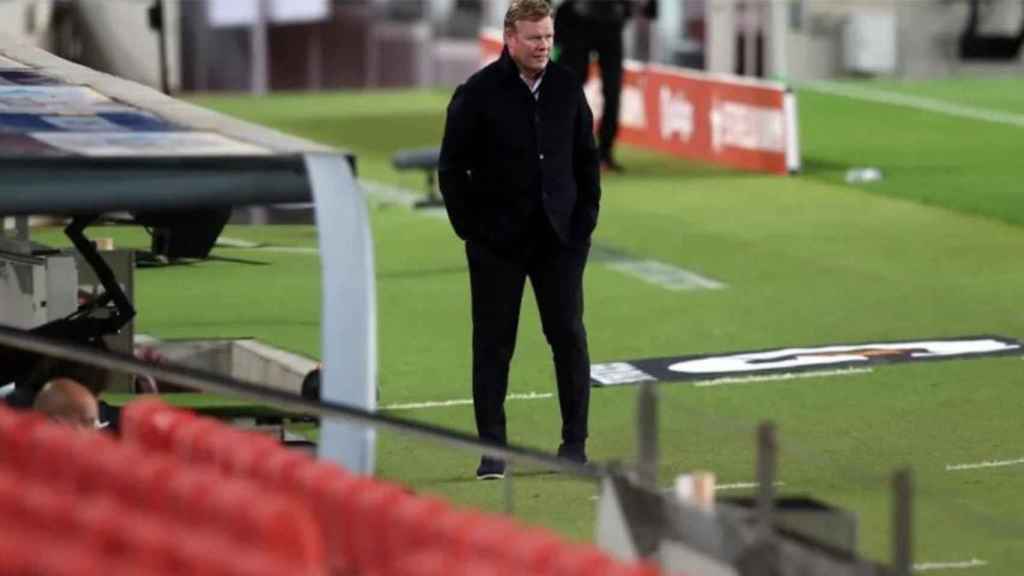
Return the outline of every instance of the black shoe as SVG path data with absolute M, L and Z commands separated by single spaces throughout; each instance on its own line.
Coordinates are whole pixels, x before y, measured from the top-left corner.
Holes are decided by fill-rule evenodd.
M 557 453 L 558 457 L 570 460 L 582 464 L 586 464 L 588 460 L 585 450 L 585 445 L 581 443 L 562 443 L 559 447 Z
M 477 480 L 489 480 L 504 479 L 506 465 L 503 460 L 491 458 L 486 456 L 481 458 L 481 462 L 477 469 L 476 474 Z

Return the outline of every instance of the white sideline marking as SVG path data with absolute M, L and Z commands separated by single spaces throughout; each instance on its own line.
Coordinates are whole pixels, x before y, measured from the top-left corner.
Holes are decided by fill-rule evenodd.
M 252 250 L 264 252 L 285 253 L 318 255 L 320 252 L 318 248 L 312 247 L 279 246 L 278 246 L 264 246 L 260 247 L 254 248 Z
M 263 246 L 263 244 L 235 238 L 221 236 L 216 239 L 215 245 L 220 246 L 234 248 L 257 248 Z
M 724 283 L 705 277 L 693 272 L 673 265 L 651 260 L 638 260 L 626 259 L 619 261 L 606 263 L 605 266 L 667 289 L 675 291 L 685 290 L 720 289 L 727 287 Z
M 759 484 L 755 482 L 739 482 L 741 483 L 722 484 L 714 486 L 715 491 L 731 490 L 756 488 Z M 776 487 L 783 486 L 784 484 L 782 481 L 772 484 Z M 599 496 L 593 496 L 590 500 L 599 500 Z
M 965 561 L 947 562 L 927 562 L 913 565 L 914 572 L 921 572 L 939 570 L 962 569 L 968 569 L 987 566 L 989 562 L 976 558 Z
M 246 250 L 253 250 L 267 252 L 283 253 L 306 254 L 320 254 L 319 248 L 315 247 L 279 246 L 268 245 L 263 243 L 256 243 L 244 240 L 227 237 L 219 237 L 216 242 L 216 246 Z
M 976 463 L 972 463 L 949 465 L 946 466 L 946 471 L 955 471 L 985 468 L 1011 466 L 1024 464 L 1024 458 L 1019 459 L 995 461 L 985 461 Z
M 473 399 L 457 399 L 455 400 L 426 402 L 416 403 L 393 404 L 380 407 L 381 410 L 408 410 L 430 408 L 470 405 L 473 403 Z M 510 400 L 526 400 L 547 399 L 553 397 L 553 393 L 536 393 L 532 392 L 524 394 L 511 394 L 506 397 Z
M 762 376 L 722 378 L 693 384 L 697 387 L 705 387 L 736 383 L 747 383 L 763 381 L 785 380 L 823 376 L 837 376 L 872 372 L 871 368 L 860 368 L 855 369 L 783 374 L 777 374 Z M 417 403 L 403 403 L 381 406 L 380 410 L 409 410 L 467 405 L 472 405 L 473 399 L 453 399 L 455 400 L 421 402 Z M 511 394 L 506 397 L 510 400 L 529 400 L 548 399 L 553 397 L 553 393 L 541 393 L 531 392 L 522 394 Z
M 893 92 L 848 86 L 834 82 L 820 81 L 805 84 L 801 87 L 824 93 L 892 105 L 901 106 L 964 118 L 1024 128 L 1024 115 L 950 103 L 934 99 L 897 93 Z
M 760 484 L 756 482 L 740 482 L 736 483 L 719 484 L 715 486 L 715 491 L 729 490 L 748 489 L 757 488 Z M 777 487 L 786 485 L 782 482 L 778 481 L 772 484 Z
M 415 202 L 424 198 L 425 194 L 421 192 L 418 193 L 407 189 L 367 180 L 358 180 L 368 198 L 383 202 L 403 205 L 409 207 L 414 206 Z
M 846 369 L 800 372 L 792 373 L 744 376 L 740 377 L 724 377 L 711 380 L 695 382 L 693 387 L 710 387 L 731 384 L 737 384 L 752 383 L 768 381 L 779 381 L 808 378 L 834 376 L 842 376 L 869 373 L 873 372 L 873 368 L 850 368 Z
M 727 287 L 724 283 L 700 275 L 696 273 L 673 265 L 652 260 L 637 260 L 624 257 L 603 264 L 607 267 L 669 290 L 675 291 L 709 289 L 721 289 Z M 367 197 L 382 202 L 403 205 L 412 209 L 416 202 L 424 198 L 424 193 L 419 193 L 403 188 L 366 180 L 359 181 Z M 426 210 L 418 210 L 418 213 L 430 216 L 447 218 L 447 214 L 443 208 L 433 208 Z

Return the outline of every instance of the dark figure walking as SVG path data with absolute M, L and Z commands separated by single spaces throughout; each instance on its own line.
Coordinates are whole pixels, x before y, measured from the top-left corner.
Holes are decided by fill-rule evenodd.
M 505 46 L 500 59 L 477 72 L 456 90 L 448 109 L 439 165 L 440 186 L 453 228 L 465 244 L 470 274 L 473 330 L 473 392 L 476 423 L 480 439 L 499 445 L 507 444 L 504 406 L 525 281 L 529 277 L 539 309 L 544 333 L 553 353 L 563 426 L 559 455 L 585 463 L 590 382 L 586 332 L 583 321 L 583 276 L 593 230 L 597 222 L 600 194 L 598 155 L 592 132 L 593 118 L 575 74 L 549 60 L 554 31 L 550 5 L 544 0 L 512 0 L 504 21 Z M 485 457 L 476 472 L 479 479 L 504 477 L 505 462 Z
M 596 53 L 600 71 L 604 104 L 598 134 L 601 166 L 619 172 L 623 167 L 615 160 L 613 152 L 618 129 L 623 70 L 623 29 L 630 15 L 632 6 L 631 0 L 566 0 L 559 6 L 556 17 L 556 39 L 559 49 L 558 61 L 574 71 L 582 83 L 586 81 L 592 52 Z

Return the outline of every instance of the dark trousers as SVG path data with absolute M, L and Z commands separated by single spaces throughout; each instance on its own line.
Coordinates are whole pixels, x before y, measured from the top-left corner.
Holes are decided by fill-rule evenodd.
M 601 160 L 611 160 L 615 140 L 617 136 L 623 71 L 623 40 L 622 36 L 624 24 L 620 21 L 582 18 L 566 24 L 560 36 L 555 34 L 560 46 L 559 62 L 573 70 L 582 82 L 586 82 L 591 53 L 597 53 L 602 85 L 602 92 L 604 103 L 598 134 Z
M 586 441 L 590 385 L 589 358 L 583 316 L 582 280 L 589 249 L 589 244 L 566 246 L 560 243 L 543 213 L 539 212 L 533 223 L 527 246 L 513 255 L 497 252 L 483 243 L 471 241 L 465 244 L 470 273 L 473 329 L 473 394 L 476 425 L 481 439 L 499 444 L 507 444 L 504 402 L 507 394 L 509 366 L 514 353 L 522 297 L 526 278 L 530 279 L 538 307 L 544 333 L 553 353 L 562 420 L 562 441 L 571 444 L 582 444 Z

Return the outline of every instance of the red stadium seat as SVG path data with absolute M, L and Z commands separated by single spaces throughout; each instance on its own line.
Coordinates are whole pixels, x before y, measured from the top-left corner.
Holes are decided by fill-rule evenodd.
M 504 548 L 503 552 L 512 564 L 517 567 L 520 574 L 543 574 L 548 573 L 551 566 L 559 553 L 566 544 L 563 540 L 554 534 L 545 530 L 536 528 L 530 528 L 511 537 Z
M 423 548 L 429 526 L 441 515 L 452 509 L 451 505 L 446 501 L 435 498 L 420 496 L 416 497 L 411 496 L 401 499 L 391 508 L 388 521 L 389 529 L 383 538 L 381 554 L 389 558 L 395 558 L 405 553 Z
M 615 562 L 608 554 L 592 546 L 572 544 L 567 544 L 558 552 L 548 567 L 546 572 L 540 573 L 546 576 L 603 576 L 613 570 Z

